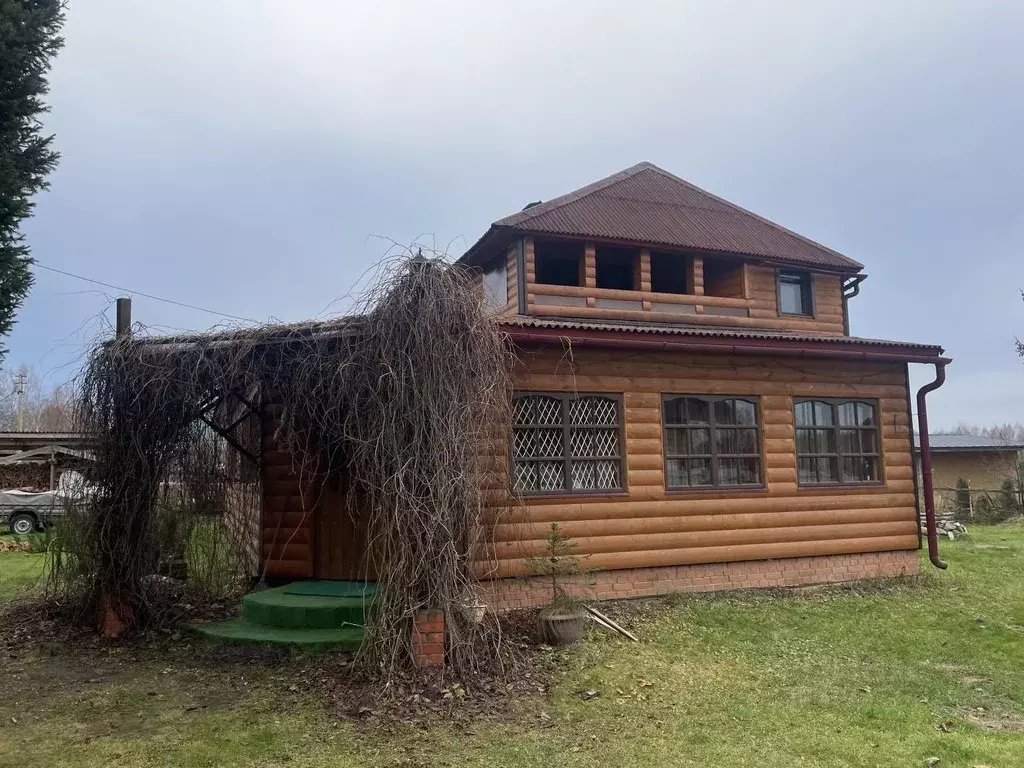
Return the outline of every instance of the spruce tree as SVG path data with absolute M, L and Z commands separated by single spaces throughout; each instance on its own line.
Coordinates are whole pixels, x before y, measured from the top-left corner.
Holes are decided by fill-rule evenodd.
M 24 300 L 33 282 L 30 254 L 20 224 L 32 214 L 34 194 L 47 187 L 46 177 L 56 166 L 60 155 L 52 148 L 53 135 L 43 135 L 40 117 L 50 109 L 43 100 L 49 89 L 47 76 L 52 60 L 64 43 L 60 33 L 64 19 L 64 0 L 0 0 L 0 337 L 7 337 L 13 326 L 16 312 Z M 6 347 L 0 344 L 0 363 L 6 354 Z

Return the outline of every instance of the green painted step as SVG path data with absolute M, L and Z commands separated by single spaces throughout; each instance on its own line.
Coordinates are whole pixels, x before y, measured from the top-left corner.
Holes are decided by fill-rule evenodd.
M 343 581 L 314 579 L 294 582 L 280 588 L 285 594 L 298 595 L 306 595 L 344 597 L 359 597 L 372 598 L 378 589 L 375 582 L 351 581 Z
M 333 647 L 356 648 L 361 644 L 367 614 L 377 587 L 373 583 L 311 580 L 251 593 L 243 597 L 240 617 L 227 621 L 190 627 L 196 632 L 209 638 L 225 642 L 260 644 L 280 644 L 306 648 L 320 648 Z
M 369 602 L 365 597 L 333 597 L 290 594 L 282 588 L 264 590 L 246 595 L 242 602 L 242 617 L 251 623 L 286 629 L 322 629 L 364 625 Z
M 362 627 L 345 627 L 306 629 L 289 629 L 255 624 L 243 618 L 237 618 L 232 620 L 203 625 L 193 625 L 191 629 L 204 637 L 221 642 L 244 644 L 284 645 L 311 650 L 320 650 L 330 648 L 358 649 L 364 635 Z

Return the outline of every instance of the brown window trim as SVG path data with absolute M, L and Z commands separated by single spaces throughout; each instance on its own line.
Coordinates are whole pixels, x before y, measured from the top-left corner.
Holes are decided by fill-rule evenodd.
M 777 314 L 782 317 L 803 318 L 816 319 L 815 275 L 808 270 L 796 269 L 776 269 L 775 274 L 777 309 Z M 807 279 L 806 299 L 809 304 L 809 312 L 783 312 L 782 307 L 781 287 L 783 275 L 799 275 L 801 279 Z
M 886 486 L 884 463 L 879 399 L 867 397 L 794 397 L 792 401 L 794 424 L 794 454 L 796 458 L 797 484 L 800 489 L 855 489 L 882 488 Z M 836 447 L 836 453 L 800 454 L 799 449 L 798 429 L 817 429 L 833 431 Z M 799 460 L 803 459 L 836 458 L 837 478 L 836 482 L 801 482 Z M 833 425 L 829 426 L 801 426 L 797 424 L 796 415 L 797 405 L 806 402 L 822 402 L 831 405 Z M 843 453 L 840 432 L 844 430 L 875 431 L 878 453 Z M 874 458 L 877 463 L 877 479 L 860 481 L 842 479 L 842 462 L 843 458 Z M 858 425 L 840 425 L 838 410 L 841 405 L 850 403 L 866 403 L 873 407 L 875 425 L 866 427 Z
M 514 454 L 514 444 L 509 444 L 509 483 L 513 497 L 546 498 L 565 496 L 574 498 L 608 496 L 627 496 L 625 456 L 624 413 L 621 393 L 517 390 L 513 394 L 513 401 L 524 397 L 539 396 L 555 398 L 562 402 L 563 453 L 561 457 L 517 459 Z M 567 402 L 585 397 L 600 397 L 617 401 L 617 426 L 619 451 L 617 456 L 570 456 L 570 432 L 572 428 L 608 429 L 605 425 L 570 425 Z M 618 462 L 620 485 L 616 488 L 575 490 L 569 487 L 572 483 L 571 464 L 573 460 L 609 460 Z M 517 461 L 530 463 L 562 461 L 565 487 L 551 490 L 520 490 L 515 488 L 515 466 Z M 551 429 L 556 425 L 512 424 L 512 439 L 516 429 L 536 428 Z
M 765 468 L 760 396 L 746 395 L 707 395 L 683 393 L 661 393 L 660 416 L 662 431 L 664 487 L 667 493 L 675 494 L 709 492 L 754 492 L 767 490 Z M 703 401 L 709 403 L 709 454 L 670 455 L 668 448 L 668 429 L 695 429 L 686 425 L 670 425 L 665 422 L 665 401 L 681 397 Z M 719 460 L 723 458 L 754 458 L 755 454 L 718 454 L 715 450 L 715 432 L 717 428 L 726 429 L 754 429 L 756 434 L 757 454 L 759 482 L 755 484 L 717 484 Z M 698 485 L 669 485 L 669 460 L 686 458 L 709 459 L 712 484 Z M 754 425 L 729 425 L 717 426 L 714 417 L 714 403 L 728 400 L 742 400 L 754 404 L 756 420 Z

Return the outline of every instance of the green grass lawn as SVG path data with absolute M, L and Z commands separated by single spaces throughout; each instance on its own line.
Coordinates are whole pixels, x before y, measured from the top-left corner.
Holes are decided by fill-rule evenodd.
M 8 600 L 29 594 L 41 588 L 44 579 L 45 561 L 45 554 L 13 552 L 2 552 L 0 556 L 0 601 Z
M 1024 528 L 975 528 L 967 540 L 942 543 L 951 568 L 942 574 L 928 566 L 924 577 L 874 588 L 781 596 L 756 592 L 722 597 L 680 596 L 636 625 L 641 645 L 598 634 L 581 646 L 552 654 L 562 668 L 550 698 L 527 703 L 511 722 L 478 722 L 468 726 L 359 725 L 332 717 L 306 684 L 316 675 L 314 659 L 299 659 L 274 667 L 200 667 L 182 660 L 130 661 L 116 647 L 107 651 L 111 661 L 88 671 L 53 650 L 17 660 L 0 660 L 0 766 L 304 766 L 592 766 L 835 766 L 921 766 L 929 755 L 941 757 L 940 767 L 1024 766 Z M 7 573 L 12 555 L 0 555 L 0 573 Z M 583 702 L 577 693 L 595 689 L 600 695 Z

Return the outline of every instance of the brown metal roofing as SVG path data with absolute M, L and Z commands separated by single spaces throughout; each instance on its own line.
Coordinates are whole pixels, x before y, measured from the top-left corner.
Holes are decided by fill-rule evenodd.
M 488 244 L 496 244 L 495 234 L 503 230 L 528 233 L 627 241 L 674 249 L 688 249 L 746 255 L 846 272 L 858 272 L 864 265 L 712 194 L 650 163 L 644 162 L 567 194 L 533 206 L 495 222 L 489 232 L 462 257 L 467 263 L 479 263 L 478 257 L 490 256 Z
M 821 333 L 762 329 L 731 328 L 677 324 L 651 324 L 568 319 L 516 315 L 501 318 L 499 322 L 507 327 L 533 328 L 572 331 L 600 331 L 654 336 L 661 335 L 690 337 L 791 342 L 795 344 L 812 343 L 845 346 L 890 348 L 937 356 L 943 353 L 942 346 L 887 340 L 864 338 Z

